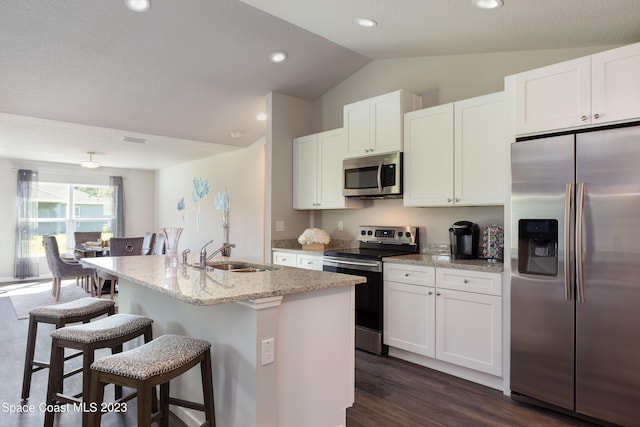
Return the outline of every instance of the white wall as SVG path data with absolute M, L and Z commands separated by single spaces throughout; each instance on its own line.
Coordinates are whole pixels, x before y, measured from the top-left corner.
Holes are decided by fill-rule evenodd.
M 22 168 L 39 171 L 39 180 L 52 182 L 109 185 L 109 176 L 120 176 L 124 177 L 125 207 L 125 236 L 143 236 L 145 231 L 155 231 L 155 172 L 151 171 L 124 169 L 104 168 L 93 170 L 85 169 L 75 165 L 0 158 L 0 200 L 4 200 L 0 208 L 0 233 L 8 237 L 0 241 L 0 280 L 11 280 L 13 276 L 15 245 L 17 170 Z M 40 275 L 49 274 L 44 258 L 40 264 Z
M 264 139 L 260 139 L 247 148 L 159 170 L 156 179 L 157 194 L 156 199 L 157 224 L 158 230 L 163 227 L 176 226 L 184 228 L 178 247 L 179 253 L 188 248 L 192 253 L 193 259 L 197 259 L 200 248 L 211 239 L 215 240 L 208 248 L 209 253 L 221 246 L 223 235 L 221 224 L 222 212 L 215 209 L 214 199 L 217 193 L 228 190 L 231 204 L 229 217 L 230 229 L 230 242 L 236 244 L 231 256 L 259 262 L 263 262 L 264 230 L 264 200 L 265 156 Z M 194 177 L 203 177 L 208 179 L 211 190 L 207 197 L 194 204 L 192 196 Z M 177 208 L 178 201 L 184 196 L 186 206 L 184 220 Z M 198 227 L 197 216 L 200 209 L 200 221 Z

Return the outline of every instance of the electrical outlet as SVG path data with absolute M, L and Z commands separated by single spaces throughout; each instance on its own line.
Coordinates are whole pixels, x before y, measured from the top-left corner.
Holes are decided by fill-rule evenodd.
M 339 221 L 338 222 L 338 231 L 343 231 L 344 227 L 344 224 L 342 220 L 341 220 Z
M 276 231 L 283 232 L 281 231 L 285 231 L 285 222 L 283 221 L 276 221 Z
M 261 341 L 261 367 L 271 363 L 274 363 L 275 359 L 275 338 L 269 338 Z

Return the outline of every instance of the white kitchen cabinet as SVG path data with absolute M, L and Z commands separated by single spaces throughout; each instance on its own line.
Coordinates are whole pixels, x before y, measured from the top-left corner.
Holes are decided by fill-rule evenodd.
M 319 254 L 297 254 L 297 267 L 310 270 L 323 271 L 323 256 L 320 252 Z
M 506 106 L 503 92 L 487 95 L 416 111 L 405 114 L 404 175 L 404 190 L 403 205 L 409 207 L 442 206 L 475 206 L 504 204 L 507 172 L 507 123 Z
M 274 264 L 301 268 L 311 270 L 322 271 L 323 267 L 323 253 L 300 253 L 280 251 L 274 251 L 272 255 L 273 261 Z
M 438 288 L 436 292 L 436 333 L 436 359 L 497 376 L 502 375 L 502 299 L 497 296 L 451 290 Z
M 383 331 L 384 343 L 390 346 L 390 355 L 454 374 L 459 373 L 455 369 L 464 368 L 498 377 L 502 375 L 502 314 L 501 277 L 499 273 L 481 272 L 469 270 L 388 263 L 384 264 L 384 324 Z M 397 353 L 392 349 L 400 349 L 409 353 Z M 415 359 L 414 354 L 423 357 Z
M 383 341 L 387 345 L 429 357 L 435 357 L 435 293 L 434 268 L 393 264 L 386 264 L 384 270 L 384 300 Z
M 272 255 L 274 264 L 287 266 L 292 267 L 297 267 L 297 254 L 289 252 L 278 252 L 274 251 Z
M 305 136 L 294 139 L 294 195 L 293 199 L 294 209 L 330 209 L 359 208 L 363 206 L 363 202 L 358 199 L 345 198 L 342 194 L 343 187 L 342 182 L 342 162 L 346 152 L 344 129 L 333 130 Z
M 345 105 L 343 110 L 344 116 L 344 128 L 346 129 L 347 149 L 346 157 L 355 157 L 381 154 L 403 150 L 403 117 L 404 113 L 415 110 L 421 107 L 421 97 L 403 90 L 393 92 Z
M 515 112 L 515 135 L 522 135 L 632 120 L 640 117 L 640 42 L 588 56 L 532 70 L 507 77 L 512 80 L 513 91 Z

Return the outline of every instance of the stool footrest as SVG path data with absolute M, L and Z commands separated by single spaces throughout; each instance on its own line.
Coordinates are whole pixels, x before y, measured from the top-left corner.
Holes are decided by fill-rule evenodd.
M 205 411 L 205 405 L 201 403 L 198 403 L 177 398 L 169 397 L 167 400 L 170 405 L 173 405 L 201 411 Z

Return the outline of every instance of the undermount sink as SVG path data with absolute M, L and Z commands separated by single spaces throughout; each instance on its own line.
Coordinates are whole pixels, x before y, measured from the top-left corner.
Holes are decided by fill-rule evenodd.
M 246 263 L 242 262 L 214 262 L 206 264 L 207 266 L 215 269 L 241 273 L 256 272 L 270 271 L 278 269 L 277 267 L 255 264 Z

